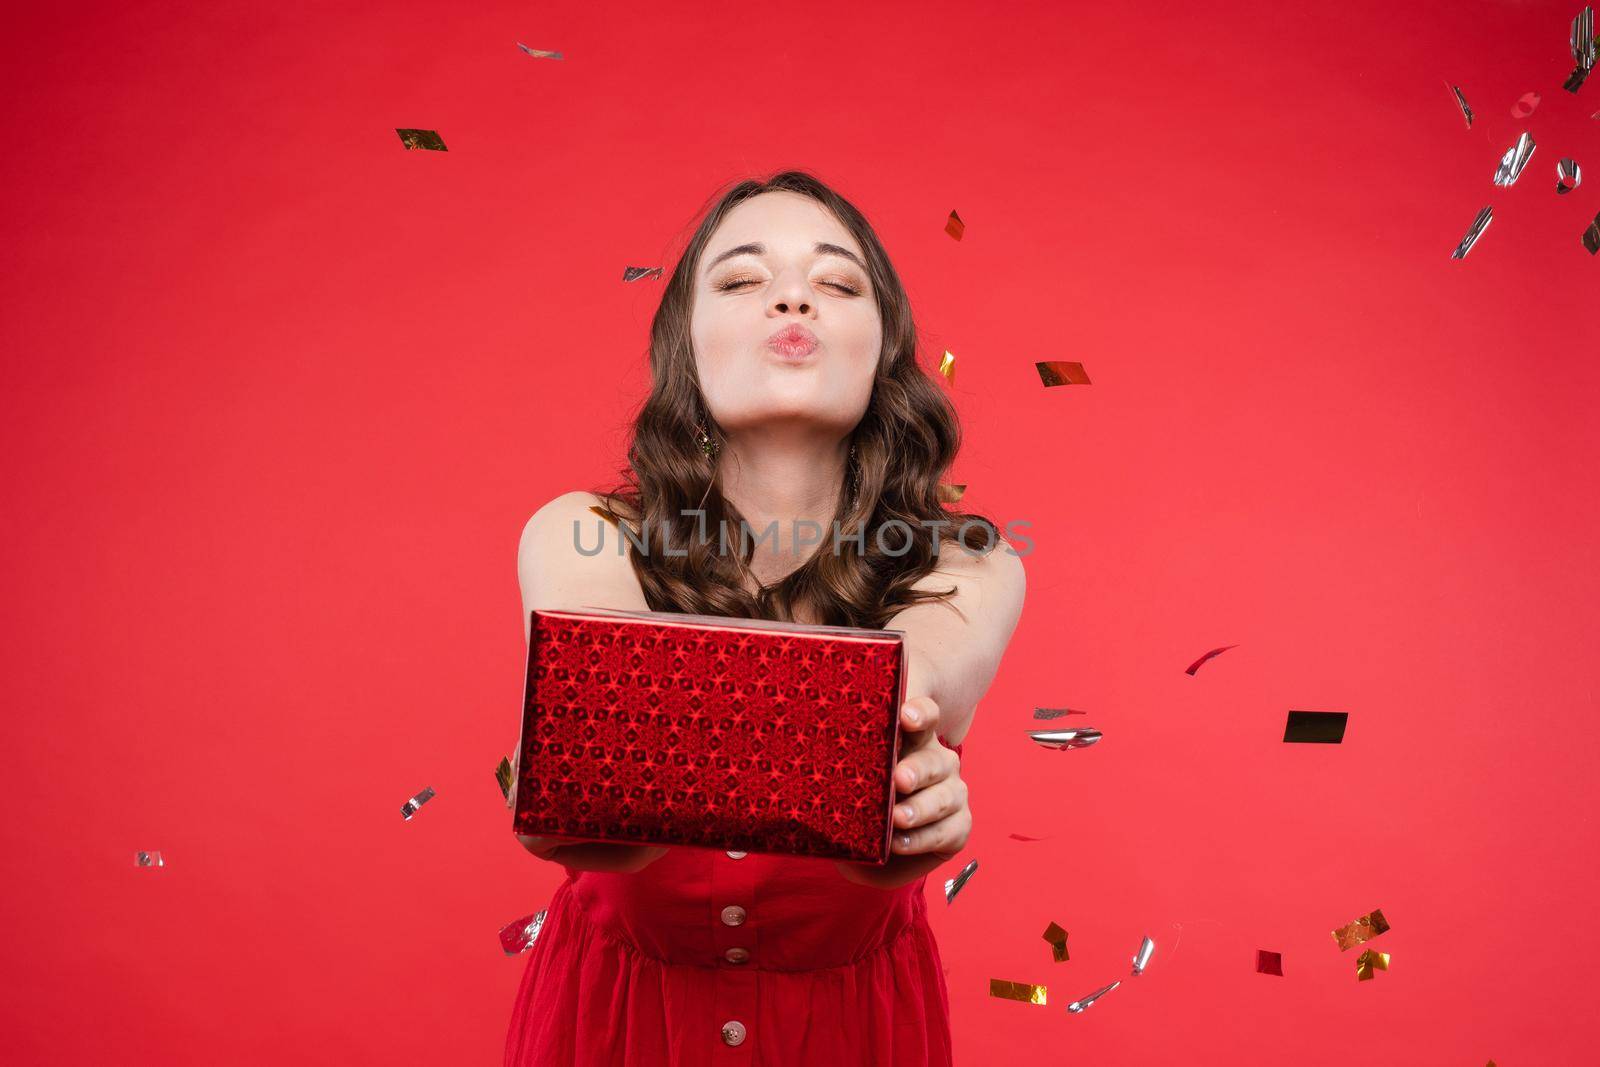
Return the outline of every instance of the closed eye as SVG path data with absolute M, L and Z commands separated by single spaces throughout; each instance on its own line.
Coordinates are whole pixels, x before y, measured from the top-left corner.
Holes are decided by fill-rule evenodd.
M 735 278 L 721 283 L 715 286 L 716 291 L 722 292 L 735 290 L 756 283 L 756 279 L 744 278 Z M 845 282 L 825 281 L 822 284 L 852 295 L 860 295 L 862 290 Z

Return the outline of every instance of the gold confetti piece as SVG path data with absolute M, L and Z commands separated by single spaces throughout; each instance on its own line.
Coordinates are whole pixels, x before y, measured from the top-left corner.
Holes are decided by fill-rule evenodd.
M 534 914 L 520 918 L 500 929 L 499 936 L 503 949 L 507 955 L 517 955 L 533 946 L 539 935 L 547 912 L 542 910 Z
M 1082 363 L 1062 361 L 1039 361 L 1034 364 L 1044 386 L 1051 387 L 1073 384 L 1091 384 Z
M 416 129 L 404 129 L 396 128 L 405 148 L 409 150 L 420 149 L 438 151 L 448 151 L 437 131 Z
M 940 503 L 958 503 L 962 498 L 967 488 L 966 484 L 956 484 L 940 483 L 937 487 L 937 498 Z
M 537 58 L 549 58 L 557 60 L 563 59 L 563 54 L 559 52 L 548 51 L 533 49 L 519 42 L 517 47 L 530 56 Z
M 1041 1005 L 1046 1005 L 1047 988 L 1045 985 L 1038 985 L 990 978 L 990 996 Z
M 164 867 L 164 860 L 160 851 L 137 851 L 135 861 L 137 867 Z
M 1187 667 L 1185 673 L 1193 676 L 1199 667 L 1211 658 L 1238 645 L 1231 645 L 1214 649 L 1206 653 Z
M 946 350 L 941 361 L 939 368 L 939 373 L 945 377 L 952 386 L 954 385 L 955 369 L 955 358 L 952 353 Z
M 663 267 L 647 267 L 625 266 L 623 281 L 628 282 L 644 279 L 662 277 Z
M 1557 194 L 1564 194 L 1578 187 L 1581 182 L 1581 168 L 1575 161 L 1569 158 L 1563 158 L 1558 162 L 1557 175 Z
M 1068 932 L 1052 920 L 1041 936 L 1051 944 L 1054 962 L 1065 962 L 1069 960 L 1067 942 Z
M 948 880 L 943 884 L 947 901 L 947 905 L 951 903 L 957 894 L 971 877 L 978 867 L 978 860 L 972 859 L 956 877 Z
M 402 814 L 405 820 L 409 821 L 420 807 L 435 796 L 435 790 L 431 787 L 427 787 L 406 802 L 402 807 Z
M 1375 938 L 1390 929 L 1390 925 L 1384 917 L 1380 908 L 1330 932 L 1342 951 Z
M 1492 220 L 1492 206 L 1484 206 L 1477 215 L 1466 234 L 1451 255 L 1451 259 L 1463 259 L 1475 244 Z
M 1540 103 L 1542 97 L 1539 93 L 1531 91 L 1522 95 L 1511 110 L 1513 117 L 1521 119 L 1530 116 Z
M 1283 977 L 1281 953 L 1258 949 L 1256 969 L 1258 973 Z
M 509 799 L 512 782 L 512 771 L 509 757 L 503 757 L 496 769 L 496 778 L 500 789 L 504 797 Z
M 945 232 L 955 239 L 960 241 L 964 233 L 964 224 L 957 214 L 955 210 L 952 210 L 947 221 Z
M 1012 839 L 1024 842 L 1039 842 L 1050 838 L 1033 837 L 1016 833 L 1007 834 Z
M 1348 712 L 1325 712 L 1292 710 L 1288 712 L 1283 742 L 1288 743 L 1341 743 L 1347 724 Z
M 1582 245 L 1592 254 L 1600 253 L 1600 212 L 1581 236 Z
M 615 526 L 619 525 L 619 520 L 617 515 L 612 511 L 602 505 L 591 505 L 588 510 L 595 514 L 599 517 Z
M 1466 125 L 1470 129 L 1473 118 L 1473 114 L 1464 97 L 1459 87 L 1451 85 L 1449 87 L 1454 95 L 1456 101 L 1466 121 Z
M 1358 957 L 1356 964 L 1358 981 L 1364 981 L 1372 979 L 1376 970 L 1388 971 L 1391 957 L 1389 953 L 1382 953 L 1368 948 Z

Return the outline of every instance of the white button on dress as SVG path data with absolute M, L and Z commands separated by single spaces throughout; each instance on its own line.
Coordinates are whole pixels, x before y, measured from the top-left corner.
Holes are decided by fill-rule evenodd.
M 739 851 L 727 851 L 726 854 L 729 858 L 736 860 L 744 858 L 749 854 L 747 852 Z
M 721 919 L 724 924 L 731 927 L 739 926 L 745 922 L 747 914 L 745 909 L 737 905 L 729 905 L 722 910 Z
M 722 1025 L 722 1039 L 728 1046 L 736 1046 L 742 1044 L 746 1036 L 746 1028 L 740 1021 L 730 1020 Z

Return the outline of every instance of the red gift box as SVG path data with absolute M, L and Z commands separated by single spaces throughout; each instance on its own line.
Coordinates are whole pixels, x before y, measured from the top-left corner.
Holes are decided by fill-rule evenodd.
M 532 611 L 514 824 L 516 834 L 640 844 L 693 846 L 883 864 L 889 859 L 896 764 L 906 677 L 902 632 L 660 612 L 588 608 Z

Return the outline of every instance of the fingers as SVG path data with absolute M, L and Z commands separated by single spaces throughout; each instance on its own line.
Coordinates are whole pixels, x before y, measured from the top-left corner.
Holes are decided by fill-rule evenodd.
M 950 777 L 922 790 L 896 805 L 893 822 L 898 829 L 911 829 L 930 824 L 951 816 L 967 805 L 968 786 L 960 777 Z
M 949 777 L 959 768 L 960 760 L 957 754 L 930 736 L 928 743 L 917 747 L 898 762 L 894 774 L 894 784 L 900 792 L 909 793 Z
M 892 851 L 898 854 L 937 853 L 953 855 L 965 847 L 970 833 L 972 821 L 970 808 L 964 805 L 955 814 L 924 826 L 907 830 L 896 830 L 892 842 Z
M 940 716 L 938 705 L 931 697 L 922 696 L 909 699 L 902 705 L 901 716 L 903 728 L 916 731 L 931 730 L 937 726 Z

